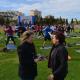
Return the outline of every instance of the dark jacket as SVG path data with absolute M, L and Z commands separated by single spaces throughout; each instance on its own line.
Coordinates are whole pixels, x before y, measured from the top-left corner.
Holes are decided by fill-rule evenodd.
M 34 44 L 31 44 L 27 42 L 26 42 L 22 44 L 17 48 L 19 59 L 19 75 L 20 77 L 25 79 L 29 78 L 34 77 L 37 75 L 37 65 L 34 61 L 34 60 L 36 57 L 36 53 L 35 49 Z
M 68 59 L 68 53 L 66 49 L 63 45 L 59 44 L 60 45 L 54 46 L 52 48 L 50 54 L 48 63 L 48 67 L 52 69 L 52 72 L 54 76 L 62 77 L 66 77 L 66 76 L 68 72 L 68 61 L 67 63 Z

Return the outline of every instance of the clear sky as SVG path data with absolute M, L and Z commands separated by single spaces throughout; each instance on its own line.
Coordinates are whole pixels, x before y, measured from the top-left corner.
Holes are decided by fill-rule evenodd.
M 42 12 L 42 16 L 51 15 L 55 16 L 56 17 L 60 17 L 61 16 L 65 18 L 72 19 L 70 18 L 75 18 L 80 19 L 80 0 L 0 0 L 0 10 L 15 10 L 22 11 L 22 12 L 26 14 L 24 15 L 29 15 L 29 11 L 33 9 L 37 9 L 41 11 Z

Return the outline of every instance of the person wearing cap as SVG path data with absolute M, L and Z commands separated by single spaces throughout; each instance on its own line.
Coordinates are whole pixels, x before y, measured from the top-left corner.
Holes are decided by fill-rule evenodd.
M 37 62 L 36 64 L 37 60 L 37 56 L 35 48 L 33 41 L 33 32 L 29 31 L 26 31 L 22 34 L 21 39 L 21 43 L 18 47 L 17 49 L 19 60 L 19 76 L 21 80 L 35 80 L 35 78 L 37 75 Z
M 51 68 L 53 76 L 53 80 L 64 80 L 68 72 L 68 52 L 64 45 L 65 39 L 65 37 L 62 33 L 58 32 L 52 32 L 54 33 L 50 34 L 53 45 L 53 46 L 50 52 L 48 63 L 48 68 Z

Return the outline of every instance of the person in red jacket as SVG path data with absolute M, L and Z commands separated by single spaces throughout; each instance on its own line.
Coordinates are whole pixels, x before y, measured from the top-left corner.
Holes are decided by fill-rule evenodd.
M 7 25 L 4 31 L 5 31 L 5 32 L 7 36 L 6 46 L 8 44 L 10 39 L 12 40 L 15 45 L 14 37 L 13 36 L 14 32 L 11 26 Z

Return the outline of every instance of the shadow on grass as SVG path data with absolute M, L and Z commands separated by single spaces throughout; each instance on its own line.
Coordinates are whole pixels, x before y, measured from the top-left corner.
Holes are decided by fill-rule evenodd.
M 80 61 L 80 58 L 71 58 L 73 59 L 69 60 L 70 61 Z

